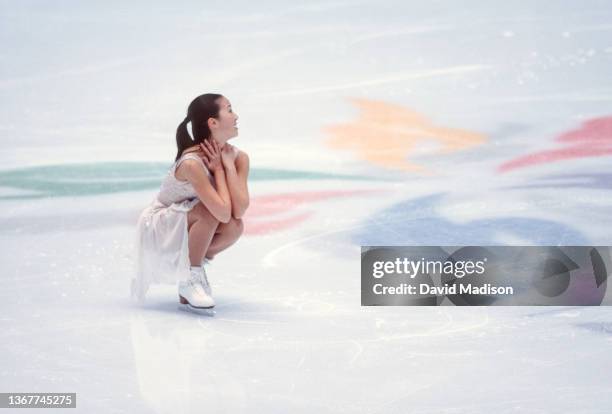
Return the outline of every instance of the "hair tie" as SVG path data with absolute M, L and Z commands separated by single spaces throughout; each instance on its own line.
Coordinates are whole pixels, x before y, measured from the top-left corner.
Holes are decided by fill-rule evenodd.
M 188 116 L 187 115 L 183 122 L 184 123 L 187 130 L 188 134 L 193 141 L 194 137 L 193 139 L 193 133 L 191 121 Z

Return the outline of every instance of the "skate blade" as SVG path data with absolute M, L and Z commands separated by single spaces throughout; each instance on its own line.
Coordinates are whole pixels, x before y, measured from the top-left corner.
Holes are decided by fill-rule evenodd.
M 197 314 L 207 316 L 213 316 L 217 313 L 216 312 L 213 308 L 201 308 L 193 307 L 192 305 L 188 304 L 179 304 L 178 308 L 183 311 Z

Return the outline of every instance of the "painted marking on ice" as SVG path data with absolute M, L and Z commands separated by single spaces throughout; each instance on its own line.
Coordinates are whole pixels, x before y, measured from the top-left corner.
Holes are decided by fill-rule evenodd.
M 378 166 L 410 172 L 425 174 L 436 173 L 420 164 L 410 161 L 407 157 L 418 157 L 426 146 L 429 153 L 441 156 L 484 144 L 488 140 L 483 134 L 438 125 L 423 115 L 405 107 L 386 102 L 363 99 L 352 99 L 351 101 L 360 111 L 359 118 L 349 123 L 329 126 L 323 129 L 332 136 L 325 142 L 329 147 L 339 150 L 350 150 L 360 158 Z
M 566 145 L 562 148 L 556 148 L 537 152 L 521 156 L 506 162 L 498 167 L 498 172 L 503 173 L 517 169 L 566 160 L 605 156 L 612 155 L 612 116 L 608 116 L 585 121 L 579 128 L 563 133 L 555 139 L 556 145 Z

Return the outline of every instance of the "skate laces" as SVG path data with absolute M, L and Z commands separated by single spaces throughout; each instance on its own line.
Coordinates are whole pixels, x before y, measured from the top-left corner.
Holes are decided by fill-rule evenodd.
M 200 275 L 200 280 L 204 288 L 211 286 L 209 284 L 208 278 L 207 280 L 207 275 L 204 269 L 201 270 L 203 270 L 201 274 Z
M 204 288 L 202 284 L 202 275 L 203 273 L 205 278 L 205 273 L 203 271 L 199 272 L 191 270 L 190 277 L 187 283 L 199 294 L 206 293 Z
M 205 257 L 203 260 L 202 267 L 201 265 L 202 270 L 202 274 L 200 275 L 200 279 L 203 286 L 205 290 L 208 295 L 212 295 L 212 289 L 208 280 L 206 270 L 206 266 L 210 266 L 211 261 Z

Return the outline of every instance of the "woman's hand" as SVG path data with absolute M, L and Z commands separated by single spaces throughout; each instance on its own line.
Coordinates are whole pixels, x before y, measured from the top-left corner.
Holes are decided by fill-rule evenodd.
M 232 145 L 227 142 L 221 150 L 221 156 L 223 164 L 227 169 L 235 165 L 235 161 L 238 155 L 238 149 Z
M 202 157 L 202 159 L 208 169 L 214 173 L 218 172 L 218 171 L 223 169 L 223 166 L 221 156 L 221 152 L 216 141 L 211 139 L 212 140 L 205 140 L 204 142 L 199 144 L 204 154 Z

